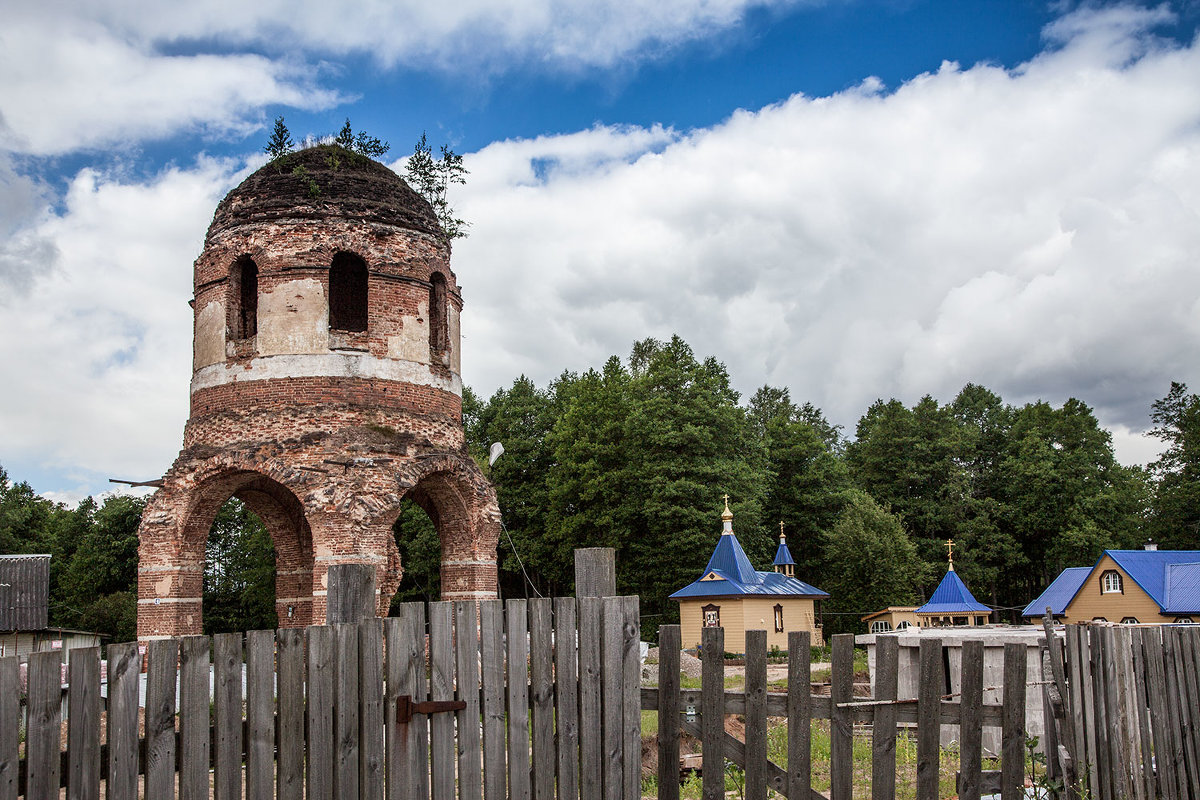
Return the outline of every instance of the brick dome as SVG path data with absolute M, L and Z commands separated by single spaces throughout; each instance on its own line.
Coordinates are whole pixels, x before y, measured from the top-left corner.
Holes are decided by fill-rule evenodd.
M 336 145 L 321 145 L 286 155 L 267 164 L 249 176 L 226 196 L 217 207 L 205 241 L 220 233 L 240 225 L 288 219 L 322 220 L 332 218 L 383 224 L 435 235 L 441 232 L 432 207 L 398 175 L 382 164 Z

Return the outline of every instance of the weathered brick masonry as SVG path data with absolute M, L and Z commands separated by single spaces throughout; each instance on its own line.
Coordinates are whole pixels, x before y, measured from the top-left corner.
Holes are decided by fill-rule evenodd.
M 500 519 L 494 491 L 465 450 L 462 428 L 459 321 L 463 301 L 431 208 L 388 168 L 336 147 L 317 147 L 272 162 L 249 177 L 219 204 L 194 272 L 194 366 L 184 446 L 146 510 L 140 530 L 138 625 L 139 638 L 200 633 L 205 543 L 216 511 L 232 496 L 241 499 L 267 525 L 277 552 L 277 608 L 280 626 L 300 626 L 325 621 L 326 572 L 330 563 L 369 563 L 376 567 L 380 613 L 385 613 L 403 572 L 391 530 L 403 499 L 411 499 L 429 514 L 441 536 L 443 598 L 458 599 L 496 597 L 496 548 Z

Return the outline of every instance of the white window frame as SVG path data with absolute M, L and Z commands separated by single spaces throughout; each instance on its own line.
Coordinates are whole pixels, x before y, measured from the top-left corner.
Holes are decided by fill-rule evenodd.
M 871 622 L 871 627 L 870 632 L 873 634 L 886 633 L 891 632 L 891 624 L 886 620 L 875 620 Z
M 1122 617 L 1121 624 L 1140 624 L 1138 618 L 1130 616 Z
M 1101 577 L 1101 586 L 1103 594 L 1116 593 L 1123 593 L 1123 579 L 1120 573 L 1115 570 L 1106 570 Z

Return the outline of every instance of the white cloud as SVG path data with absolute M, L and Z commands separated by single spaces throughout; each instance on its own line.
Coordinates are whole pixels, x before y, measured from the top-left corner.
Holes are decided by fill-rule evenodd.
M 71 182 L 62 212 L 44 216 L 29 233 L 53 244 L 59 254 L 54 270 L 38 271 L 30 289 L 4 306 L 0 315 L 0 370 L 8 385 L 0 397 L 0 454 L 14 479 L 34 470 L 61 469 L 72 482 L 70 488 L 46 487 L 73 497 L 80 491 L 76 483 L 93 482 L 100 475 L 141 479 L 159 476 L 177 454 L 186 415 L 190 369 L 191 315 L 186 303 L 191 294 L 191 267 L 216 202 L 231 185 L 231 165 L 206 159 L 190 170 L 168 169 L 145 185 L 129 184 L 85 169 Z
M 157 139 L 195 127 L 217 133 L 242 132 L 261 123 L 257 116 L 264 105 L 276 103 L 305 108 L 324 108 L 339 102 L 338 93 L 315 87 L 313 70 L 295 63 L 246 54 L 174 56 L 160 53 L 147 43 L 121 37 L 100 24 L 81 19 L 64 11 L 61 17 L 42 6 L 36 15 L 30 12 L 9 14 L 0 33 L 0 75 L 5 76 L 0 102 L 0 149 L 45 156 L 84 148 Z
M 799 97 L 688 135 L 602 129 L 530 142 L 499 142 L 468 159 L 474 178 L 461 193 L 461 213 L 475 222 L 471 238 L 456 245 L 455 268 L 465 288 L 465 380 L 487 391 L 523 372 L 544 383 L 564 368 L 596 366 L 640 337 L 680 333 L 701 353 L 716 353 L 746 392 L 763 382 L 787 385 L 850 428 L 873 399 L 895 395 L 910 403 L 926 392 L 947 401 L 968 381 L 982 382 L 1011 402 L 1078 397 L 1094 406 L 1104 422 L 1135 433 L 1146 426 L 1150 401 L 1164 394 L 1171 379 L 1200 383 L 1195 360 L 1200 327 L 1200 47 L 1170 47 L 1145 35 L 1162 14 L 1123 8 L 1078 12 L 1053 28 L 1054 48 L 1017 69 L 947 64 L 888 93 L 874 81 L 829 98 Z M 585 165 L 591 148 L 599 168 L 534 173 L 537 160 L 567 151 Z

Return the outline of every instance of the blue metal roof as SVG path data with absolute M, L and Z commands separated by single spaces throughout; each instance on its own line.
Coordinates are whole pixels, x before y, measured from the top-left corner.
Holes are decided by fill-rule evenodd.
M 927 603 L 917 609 L 916 614 L 946 614 L 982 612 L 990 613 L 991 609 L 977 601 L 963 582 L 951 568 L 939 584 Z
M 794 565 L 795 563 L 792 557 L 785 541 L 781 539 L 773 562 L 773 566 L 779 566 Z
M 1200 563 L 1189 563 L 1171 564 L 1166 567 L 1166 591 L 1163 611 L 1166 613 L 1179 614 L 1189 614 L 1200 613 Z
M 756 571 L 749 560 L 737 539 L 732 533 L 723 533 L 700 579 L 672 594 L 670 598 L 733 596 L 746 595 L 768 596 L 783 595 L 823 598 L 830 597 L 827 593 L 800 580 L 777 573 Z
M 1051 607 L 1053 616 L 1063 615 L 1067 606 L 1086 580 L 1093 568 L 1089 567 L 1074 567 L 1063 570 L 1045 590 L 1023 610 L 1022 617 L 1043 617 L 1047 606 Z
M 1167 612 L 1167 574 L 1169 566 L 1194 564 L 1200 561 L 1200 550 L 1105 550 L 1098 562 L 1107 555 L 1157 603 L 1162 611 Z M 1200 592 L 1188 593 L 1188 570 L 1179 573 L 1179 600 L 1183 602 L 1190 599 L 1188 613 L 1200 610 Z

